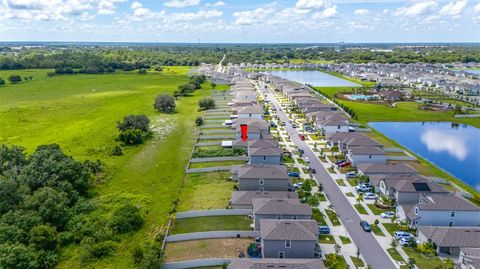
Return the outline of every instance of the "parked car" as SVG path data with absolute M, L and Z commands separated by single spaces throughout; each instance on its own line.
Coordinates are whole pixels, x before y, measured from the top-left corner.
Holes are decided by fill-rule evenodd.
M 310 167 L 309 169 L 310 173 L 315 174 L 316 174 L 316 169 Z
M 292 171 L 288 173 L 288 176 L 291 177 L 300 177 L 300 173 L 298 172 Z
M 288 151 L 283 151 L 282 154 L 283 156 L 288 157 L 292 157 L 292 153 Z
M 285 126 L 286 124 L 283 120 L 281 123 L 282 126 Z
M 370 192 L 372 191 L 372 187 L 368 185 L 364 184 L 360 184 L 361 185 L 357 185 L 355 188 L 357 192 Z
M 395 239 L 407 238 L 409 239 L 413 238 L 413 235 L 407 232 L 403 231 L 395 231 L 394 234 Z
M 319 234 L 330 234 L 330 230 L 329 226 L 318 226 Z
M 357 176 L 357 173 L 352 171 L 351 172 L 347 172 L 346 175 L 347 178 L 353 178 Z
M 388 218 L 393 218 L 395 216 L 395 212 L 391 211 L 389 211 L 381 213 L 381 218 L 390 219 Z
M 270 127 L 275 128 L 278 126 L 273 122 L 270 122 Z
M 412 240 L 412 238 L 410 237 L 406 238 L 408 237 L 403 237 L 405 238 L 400 238 L 399 243 L 402 246 L 409 246 Z
M 347 162 L 344 162 L 338 165 L 338 167 L 347 167 L 351 165 L 351 162 L 345 161 Z
M 291 124 L 292 128 L 296 128 L 299 126 L 297 124 L 293 123 Z
M 362 220 L 361 222 L 360 220 L 360 225 L 366 233 L 367 232 L 371 232 L 371 225 L 366 221 Z
M 377 199 L 377 195 L 373 193 L 368 192 L 363 194 L 363 198 L 366 200 L 375 200 Z
M 342 163 L 346 162 L 346 160 L 338 160 L 334 163 L 337 165 L 341 164 Z
M 301 134 L 299 134 L 299 136 L 300 140 L 305 141 L 305 135 Z
M 295 183 L 291 186 L 295 189 L 301 188 L 300 187 L 304 184 L 302 182 L 297 182 L 299 183 Z
M 310 163 L 310 161 L 309 157 L 303 157 L 303 161 L 306 163 Z

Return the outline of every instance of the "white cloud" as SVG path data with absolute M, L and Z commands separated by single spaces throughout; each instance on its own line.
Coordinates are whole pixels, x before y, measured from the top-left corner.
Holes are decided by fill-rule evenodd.
M 241 25 L 250 25 L 259 23 L 264 21 L 267 17 L 275 12 L 275 9 L 271 7 L 261 7 L 254 10 L 237 12 L 234 12 L 233 15 L 236 19 L 234 24 Z
M 135 9 L 142 8 L 143 6 L 140 2 L 136 1 L 133 3 L 132 3 L 130 7 L 132 8 L 130 9 Z
M 101 15 L 110 15 L 115 13 L 115 8 L 116 10 L 115 4 L 118 3 L 125 2 L 128 0 L 101 0 L 98 5 L 98 9 L 97 13 Z
M 218 1 L 214 3 L 207 3 L 206 6 L 211 6 L 216 7 L 225 6 L 226 4 L 226 3 L 222 1 Z
M 188 21 L 198 19 L 206 19 L 223 16 L 223 12 L 218 10 L 210 10 L 208 11 L 197 11 L 199 12 L 174 13 L 168 14 L 168 18 L 169 20 L 178 21 Z
M 296 3 L 295 7 L 298 9 L 308 9 L 306 10 L 315 9 L 320 9 L 325 7 L 326 3 L 324 0 L 298 0 Z
M 400 16 L 417 16 L 424 15 L 430 13 L 433 9 L 435 7 L 438 5 L 435 1 L 425 1 L 406 7 L 398 8 L 396 12 L 395 11 L 395 15 Z
M 364 16 L 369 14 L 370 13 L 369 10 L 365 9 L 358 9 L 354 11 L 354 14 L 357 15 Z
M 3 0 L 2 2 L 3 8 L 2 17 L 9 18 L 15 18 L 28 20 L 32 19 L 43 20 L 65 20 L 71 17 L 85 18 L 90 17 L 85 14 L 89 11 L 95 10 L 95 6 L 98 1 L 92 0 Z
M 200 0 L 169 0 L 165 2 L 164 5 L 168 7 L 181 8 L 192 6 L 196 6 L 200 4 Z
M 327 8 L 321 12 L 316 12 L 318 13 L 313 14 L 313 18 L 316 19 L 323 19 L 332 17 L 336 15 L 337 13 L 337 6 L 333 6 L 328 8 Z
M 442 7 L 438 14 L 442 15 L 455 16 L 461 14 L 468 2 L 467 0 L 457 0 L 459 1 L 450 2 Z
M 480 1 L 476 6 L 475 4 L 474 11 L 474 12 L 480 14 Z
M 428 150 L 437 153 L 443 152 L 447 152 L 458 160 L 463 161 L 468 156 L 469 152 L 466 142 L 464 138 L 460 136 L 444 132 L 440 130 L 427 130 L 421 135 L 421 139 L 422 143 L 426 146 Z

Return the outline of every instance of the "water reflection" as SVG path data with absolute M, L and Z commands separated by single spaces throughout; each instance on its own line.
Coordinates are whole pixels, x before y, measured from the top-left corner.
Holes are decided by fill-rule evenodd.
M 447 152 L 458 160 L 463 162 L 467 157 L 469 152 L 468 150 L 466 138 L 462 137 L 462 136 L 438 130 L 425 130 L 421 135 L 421 141 L 427 148 L 431 152 L 439 153 L 443 152 Z

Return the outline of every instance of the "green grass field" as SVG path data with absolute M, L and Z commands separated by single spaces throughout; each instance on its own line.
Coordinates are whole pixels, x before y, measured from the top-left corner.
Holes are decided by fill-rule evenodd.
M 145 214 L 146 223 L 140 231 L 118 238 L 118 245 L 114 256 L 88 264 L 80 265 L 79 260 L 79 245 L 73 245 L 61 251 L 60 262 L 57 268 L 134 268 L 130 250 L 136 245 L 151 240 L 165 225 L 168 212 L 181 189 L 186 166 L 192 149 L 196 134 L 194 119 L 201 114 L 197 110 L 198 99 L 211 95 L 210 83 L 207 83 L 191 97 L 187 97 L 177 101 L 177 113 L 170 115 L 158 114 L 153 110 L 153 98 L 160 93 L 172 93 L 180 85 L 188 81 L 187 68 L 167 67 L 164 72 L 141 75 L 134 73 L 123 73 L 104 75 L 81 75 L 46 77 L 47 70 L 0 71 L 0 77 L 6 78 L 10 74 L 19 74 L 23 76 L 32 76 L 34 80 L 14 85 L 9 85 L 0 88 L 0 144 L 16 144 L 24 147 L 31 153 L 39 144 L 58 143 L 66 153 L 79 160 L 90 159 L 100 159 L 106 166 L 106 175 L 103 181 L 97 182 L 92 190 L 93 200 L 97 205 L 97 209 L 93 214 L 101 216 L 109 216 L 114 209 L 127 202 L 140 206 Z M 111 149 L 119 143 L 114 140 L 118 134 L 116 124 L 124 115 L 141 113 L 149 116 L 155 135 L 146 144 L 136 147 L 124 147 L 124 155 L 119 157 L 110 156 Z
M 208 217 L 203 217 L 183 219 L 177 219 L 170 234 L 177 234 L 198 232 L 211 231 L 218 231 L 239 230 L 237 231 L 246 230 L 251 230 L 250 225 L 252 223 L 252 219 L 250 219 L 246 216 L 212 216 Z

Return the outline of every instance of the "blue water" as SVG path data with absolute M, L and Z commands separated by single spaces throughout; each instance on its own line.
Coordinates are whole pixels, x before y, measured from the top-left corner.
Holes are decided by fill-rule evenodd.
M 418 155 L 428 160 L 449 173 L 480 191 L 480 129 L 466 125 L 455 126 L 450 123 L 394 122 L 376 122 L 369 125 L 390 138 L 396 141 Z
M 373 98 L 373 96 L 367 95 L 351 94 L 346 96 L 352 100 L 369 100 Z
M 313 86 L 334 87 L 351 87 L 360 86 L 360 85 L 352 82 L 320 71 L 314 70 L 280 70 L 276 71 L 265 71 L 265 73 L 278 76 L 287 79 L 305 84 L 305 83 L 309 84 Z
M 466 70 L 462 70 L 469 73 L 474 74 L 480 75 L 480 70 L 478 69 L 464 69 Z

